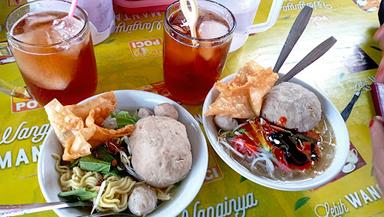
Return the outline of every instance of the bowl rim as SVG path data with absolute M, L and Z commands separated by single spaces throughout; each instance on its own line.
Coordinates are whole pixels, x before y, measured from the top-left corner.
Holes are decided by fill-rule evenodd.
M 216 88 L 212 87 L 204 101 L 202 113 L 202 120 L 205 132 L 208 138 L 210 145 L 225 163 L 239 174 L 251 181 L 262 186 L 278 190 L 287 191 L 300 191 L 314 189 L 323 185 L 329 182 L 338 175 L 347 160 L 350 144 L 348 131 L 346 125 L 339 112 L 330 99 L 323 93 L 302 80 L 297 78 L 292 78 L 289 82 L 297 83 L 309 90 L 315 93 L 318 97 L 322 104 L 323 112 L 324 110 L 324 104 L 327 104 L 327 109 L 336 112 L 336 117 L 339 124 L 340 120 L 344 123 L 340 127 L 341 134 L 334 137 L 337 139 L 334 154 L 338 157 L 333 157 L 330 165 L 326 168 L 322 174 L 312 178 L 301 180 L 285 181 L 279 180 L 275 180 L 253 174 L 245 167 L 229 156 L 222 146 L 217 143 L 217 139 L 210 130 L 211 127 L 215 127 L 208 123 L 208 119 L 213 117 L 207 117 L 204 115 L 208 109 L 209 105 L 213 102 L 213 94 L 218 94 Z M 236 73 L 233 73 L 220 80 L 226 83 L 234 79 Z M 332 127 L 334 125 L 329 121 Z M 342 147 L 338 147 L 341 143 Z
M 146 91 L 140 90 L 113 90 L 114 93 L 117 99 L 119 94 L 139 94 L 154 97 L 164 102 L 167 102 L 177 106 L 177 110 L 185 115 L 187 119 L 192 120 L 189 125 L 196 130 L 197 137 L 199 141 L 201 149 L 199 153 L 199 158 L 195 160 L 192 155 L 192 166 L 187 176 L 180 183 L 184 182 L 185 180 L 193 180 L 194 185 L 184 189 L 190 194 L 185 195 L 178 193 L 178 198 L 172 198 L 174 204 L 165 208 L 158 207 L 153 211 L 160 210 L 156 215 L 157 216 L 167 215 L 176 216 L 184 210 L 193 200 L 196 197 L 204 183 L 205 178 L 208 165 L 208 148 L 205 137 L 199 123 L 196 120 L 189 111 L 182 106 L 171 99 L 161 95 Z M 44 185 L 43 174 L 44 165 L 43 164 L 43 160 L 47 154 L 46 143 L 49 137 L 56 136 L 52 126 L 48 132 L 48 133 L 43 142 L 38 161 L 37 169 L 39 186 L 44 198 L 48 202 L 57 202 L 49 200 L 49 193 Z M 197 175 L 192 179 L 191 174 L 195 164 L 195 168 L 204 168 L 204 172 L 197 173 Z M 84 103 L 105 93 L 103 92 L 85 99 L 78 103 L 79 104 Z M 69 216 L 58 209 L 57 209 L 52 210 L 59 216 Z M 146 216 L 154 216 L 153 213 Z M 183 122 L 183 125 L 187 126 Z

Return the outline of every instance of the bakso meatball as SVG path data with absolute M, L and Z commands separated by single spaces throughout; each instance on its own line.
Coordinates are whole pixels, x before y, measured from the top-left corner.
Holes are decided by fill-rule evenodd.
M 217 126 L 222 129 L 226 131 L 234 130 L 238 125 L 238 124 L 237 120 L 228 116 L 224 116 L 216 115 L 214 118 L 214 120 Z
M 172 118 L 176 120 L 177 120 L 179 116 L 178 112 L 174 106 L 168 103 L 162 103 L 164 104 L 160 104 L 156 106 L 155 105 L 154 112 L 156 116 L 164 116 Z
M 153 115 L 153 113 L 150 109 L 146 108 L 141 108 L 138 110 L 138 114 L 139 118 L 142 118 L 147 117 Z
M 128 206 L 130 211 L 134 214 L 138 216 L 146 215 L 152 212 L 156 207 L 157 203 L 157 199 L 156 192 L 149 187 L 144 185 L 140 185 L 136 187 L 135 187 L 129 197 L 128 202 Z
M 289 129 L 296 129 L 300 132 L 305 132 L 312 129 L 320 122 L 322 110 L 320 101 L 314 93 L 297 84 L 288 82 L 284 82 L 272 88 L 269 93 L 265 96 L 261 113 L 262 117 L 276 124 Z
M 181 123 L 171 118 L 162 116 L 150 116 L 139 120 L 136 124 L 136 127 L 131 136 L 129 145 L 132 156 L 132 166 L 136 173 L 148 184 L 155 187 L 166 187 L 180 181 L 187 175 L 191 168 L 192 162 L 191 144 L 189 142 L 185 126 Z

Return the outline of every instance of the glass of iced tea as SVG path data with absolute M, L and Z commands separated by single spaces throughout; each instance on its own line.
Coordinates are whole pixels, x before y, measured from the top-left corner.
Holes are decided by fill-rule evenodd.
M 21 73 L 29 94 L 41 104 L 44 105 L 56 97 L 62 104 L 73 104 L 94 94 L 96 90 L 97 82 L 97 75 L 96 64 L 90 32 L 87 15 L 81 8 L 77 7 L 73 17 L 68 17 L 67 15 L 70 8 L 70 2 L 58 0 L 38 0 L 22 5 L 9 14 L 7 18 L 6 23 L 8 42 Z
M 207 0 L 198 0 L 199 10 L 199 16 L 196 27 L 197 37 L 191 37 L 190 30 L 185 18 L 182 12 L 178 1 L 171 4 L 167 9 L 165 14 L 164 33 L 163 64 L 164 76 L 165 83 L 174 98 L 179 101 L 186 104 L 200 104 L 219 77 L 224 66 L 236 24 L 234 16 L 227 8 L 220 4 Z

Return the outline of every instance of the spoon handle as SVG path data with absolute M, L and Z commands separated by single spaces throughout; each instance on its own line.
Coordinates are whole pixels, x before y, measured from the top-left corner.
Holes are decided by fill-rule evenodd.
M 8 205 L 0 205 L 0 216 L 12 216 L 23 215 L 25 214 L 38 212 L 50 210 L 55 209 L 73 207 L 83 206 L 87 206 L 87 204 L 83 202 L 68 203 L 64 202 L 53 202 L 51 203 L 44 203 L 28 204 Z
M 277 73 L 280 69 L 290 53 L 300 37 L 305 29 L 310 19 L 313 10 L 311 7 L 305 6 L 300 13 L 296 19 L 290 31 L 283 47 L 280 53 L 276 63 L 274 67 L 273 71 Z
M 328 51 L 337 41 L 332 35 L 331 37 L 324 41 L 316 47 L 308 54 L 297 64 L 287 73 L 281 77 L 280 77 L 276 83 L 277 84 L 288 81 L 289 80 L 304 69 L 315 61 Z
M 198 20 L 199 15 L 198 14 L 198 5 L 197 0 L 180 0 L 180 4 L 181 10 L 184 16 L 185 17 L 190 28 L 191 34 L 192 37 L 195 38 L 197 37 L 196 29 L 196 25 Z

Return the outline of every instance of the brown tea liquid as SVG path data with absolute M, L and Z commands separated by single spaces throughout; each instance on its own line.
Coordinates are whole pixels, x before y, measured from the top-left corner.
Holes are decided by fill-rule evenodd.
M 204 101 L 206 95 L 219 78 L 224 65 L 229 48 L 231 40 L 222 41 L 216 40 L 218 37 L 225 36 L 229 31 L 229 26 L 227 22 L 216 14 L 205 10 L 200 10 L 197 25 L 197 39 L 204 39 L 198 41 L 198 45 L 188 38 L 181 36 L 182 35 L 190 36 L 190 30 L 181 11 L 172 14 L 169 21 L 175 31 L 172 28 L 164 33 L 164 55 L 163 64 L 165 84 L 175 99 L 187 104 L 199 104 Z
M 15 57 L 24 80 L 31 95 L 41 104 L 46 104 L 56 97 L 63 104 L 74 104 L 94 94 L 96 90 L 97 82 L 97 73 L 93 47 L 89 31 L 83 32 L 84 22 L 77 18 L 69 18 L 65 12 L 41 12 L 39 13 L 28 14 L 18 21 L 12 29 L 12 33 L 13 37 L 22 42 L 12 46 L 12 51 Z

